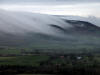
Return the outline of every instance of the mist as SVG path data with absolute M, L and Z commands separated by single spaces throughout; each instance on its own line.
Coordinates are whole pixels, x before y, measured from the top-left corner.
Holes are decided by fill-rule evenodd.
M 95 25 L 100 27 L 100 18 L 99 17 L 91 16 L 84 17 L 80 16 L 67 15 L 64 15 L 60 16 L 61 18 L 70 20 L 74 20 L 87 21 L 93 24 L 95 24 Z
M 51 28 L 50 26 L 51 24 L 59 26 L 63 28 L 66 28 L 64 27 L 68 28 L 72 26 L 70 25 L 65 22 L 61 18 L 49 15 L 41 14 L 26 12 L 17 12 L 19 11 L 15 12 L 11 11 L 0 10 L 0 31 L 7 32 L 5 33 L 19 34 L 32 32 L 37 33 L 41 33 L 51 35 L 58 35 L 59 33 L 60 32 L 56 30 Z

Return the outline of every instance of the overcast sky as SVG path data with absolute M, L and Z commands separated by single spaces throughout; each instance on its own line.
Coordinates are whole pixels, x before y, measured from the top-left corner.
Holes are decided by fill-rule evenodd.
M 93 16 L 100 17 L 100 0 L 0 0 L 0 8 L 7 10 L 16 11 L 25 11 L 39 13 L 49 14 L 56 15 L 68 15 L 83 16 Z
M 62 4 L 71 3 L 69 4 L 76 3 L 95 3 L 100 2 L 100 0 L 0 0 L 0 3 L 34 3 L 34 2 L 38 4 L 38 3 L 42 4 L 43 2 L 43 4 L 47 3 L 50 4 L 48 3 L 53 4 Z

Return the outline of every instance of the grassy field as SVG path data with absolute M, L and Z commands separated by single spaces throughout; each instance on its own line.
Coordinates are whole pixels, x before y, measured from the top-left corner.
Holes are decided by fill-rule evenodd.
M 92 54 L 94 55 L 90 54 L 91 55 L 87 54 L 83 54 L 79 55 L 81 54 L 78 55 L 74 54 L 60 55 L 52 55 L 54 54 L 49 55 L 43 54 L 39 54 L 41 55 L 35 55 L 19 56 L 12 56 L 4 57 L 0 57 L 0 73 L 9 73 L 11 75 L 16 75 L 17 72 L 17 75 L 50 75 L 51 72 L 53 74 L 57 74 L 61 73 L 59 74 L 65 73 L 69 74 L 73 73 L 71 74 L 77 73 L 74 75 L 80 75 L 82 74 L 78 74 L 81 73 L 85 72 L 85 75 L 90 75 L 88 74 L 92 75 L 90 74 L 95 73 L 95 75 L 100 74 L 100 54 Z
M 39 66 L 40 62 L 44 61 L 44 62 L 48 60 L 49 58 L 49 56 L 43 55 L 37 55 L 39 56 L 35 55 L 33 56 L 31 55 L 29 56 L 22 56 L 8 57 L 0 57 L 0 65 L 15 65 L 28 66 L 26 65 L 31 66 Z
M 24 48 L 10 47 L 6 47 L 0 48 L 0 53 L 1 57 L 3 55 L 21 55 L 26 53 L 31 54 L 32 53 L 35 54 L 36 52 L 45 53 L 57 53 L 64 54 L 75 53 L 73 54 L 77 53 L 75 54 L 80 53 L 84 53 L 82 52 L 87 53 L 92 53 L 96 52 L 96 53 L 100 52 L 100 48 L 99 47 L 85 46 L 78 46 L 74 45 L 72 46 L 68 46 L 68 47 L 67 49 L 65 45 L 64 47 L 58 45 L 57 46 L 53 48 L 54 47 L 34 47 Z M 30 53 L 28 53 L 29 51 Z
M 99 54 L 91 55 L 79 55 L 81 54 L 77 55 L 72 55 L 74 54 L 68 55 L 64 55 L 66 56 L 60 55 L 53 55 L 49 56 L 51 55 L 39 54 L 41 55 L 34 55 L 20 56 L 10 56 L 2 57 L 4 56 L 0 57 L 0 66 L 3 65 L 9 65 L 14 66 L 12 65 L 26 66 L 30 66 L 39 67 L 41 63 L 44 63 L 45 65 L 50 64 L 51 64 L 51 63 L 55 65 L 56 64 L 63 64 L 67 65 L 68 62 L 72 63 L 74 61 L 76 63 L 82 64 L 83 62 L 87 64 L 88 63 L 93 64 L 91 63 L 96 63 L 100 64 L 100 55 Z M 83 58 L 80 60 L 78 60 L 78 56 L 79 57 Z M 83 65 L 85 65 L 84 63 Z M 79 63 L 80 62 L 82 63 Z
M 51 73 L 54 74 L 60 74 L 58 73 L 62 74 L 67 73 L 68 75 L 73 74 L 78 75 L 82 75 L 81 73 L 85 72 L 85 75 L 92 75 L 94 73 L 96 75 L 100 74 L 100 52 L 94 52 L 88 53 L 87 50 L 83 49 L 84 51 L 83 53 L 79 52 L 80 53 L 70 53 L 64 54 L 63 52 L 61 53 L 57 53 L 56 50 L 53 52 L 45 52 L 45 49 L 44 52 L 40 52 L 39 50 L 35 50 L 33 53 L 31 49 L 29 51 L 31 52 L 27 52 L 27 49 L 22 50 L 24 49 L 18 50 L 19 49 L 14 49 L 8 50 L 6 49 L 2 50 L 4 49 L 0 50 L 0 74 L 1 75 L 1 73 L 9 73 L 11 75 L 17 75 L 15 74 L 20 75 L 50 75 Z M 98 51 L 100 49 L 96 50 Z

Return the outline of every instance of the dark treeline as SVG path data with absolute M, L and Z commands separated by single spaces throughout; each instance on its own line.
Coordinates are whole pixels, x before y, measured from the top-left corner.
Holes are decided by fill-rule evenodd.
M 50 66 L 52 67 L 49 66 L 48 68 L 48 66 L 44 67 L 38 67 L 38 68 L 30 66 L 21 66 L 15 65 L 17 66 L 2 65 L 4 66 L 0 66 L 0 75 L 2 74 L 5 75 L 9 75 L 24 74 L 55 74 L 59 75 L 57 74 L 66 75 L 64 74 L 73 75 L 100 75 L 100 68 L 98 69 L 99 68 L 87 67 L 89 68 L 84 67 L 78 68 L 80 67 L 75 67 L 71 68 L 70 67 L 68 68 L 69 67 L 64 68 L 55 66 L 57 67 Z

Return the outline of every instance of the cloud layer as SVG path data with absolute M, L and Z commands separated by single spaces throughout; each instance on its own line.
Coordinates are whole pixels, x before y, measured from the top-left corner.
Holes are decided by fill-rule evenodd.
M 65 3 L 70 4 L 76 3 L 74 4 L 81 3 L 95 3 L 96 1 L 96 3 L 100 2 L 100 0 L 0 0 L 1 5 L 3 2 L 4 4 L 7 3 L 27 3 L 25 4 L 30 3 L 44 4 L 47 3 L 52 5 L 53 4 L 67 4 Z

